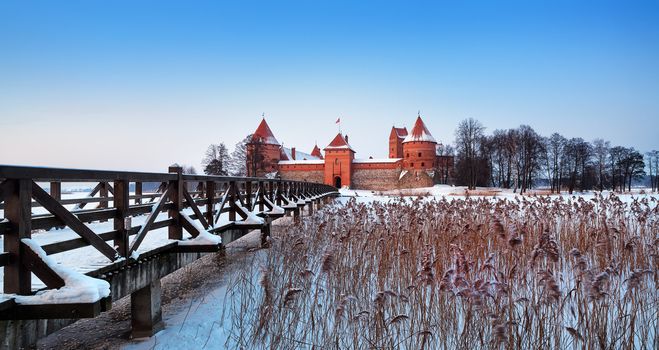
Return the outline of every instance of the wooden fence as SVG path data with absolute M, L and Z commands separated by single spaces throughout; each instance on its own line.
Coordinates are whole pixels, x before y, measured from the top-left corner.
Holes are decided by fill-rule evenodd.
M 4 267 L 4 294 L 30 295 L 36 293 L 32 288 L 32 272 L 50 289 L 62 287 L 65 281 L 22 240 L 30 237 L 35 230 L 55 230 L 66 226 L 80 237 L 42 245 L 42 249 L 49 255 L 89 246 L 93 247 L 108 259 L 112 269 L 119 270 L 131 263 L 131 257 L 151 231 L 161 228 L 167 228 L 169 239 L 182 241 L 184 229 L 194 238 L 199 234 L 199 224 L 209 232 L 218 233 L 232 229 L 262 229 L 264 225 L 250 220 L 250 215 L 257 215 L 270 220 L 292 212 L 296 214 L 306 205 L 326 196 L 336 195 L 336 188 L 322 184 L 261 178 L 225 177 L 182 174 L 179 167 L 171 167 L 168 173 L 149 173 L 6 166 L 0 165 L 0 209 L 4 210 L 4 220 L 0 220 L 0 233 L 4 239 L 4 252 L 0 252 L 0 266 Z M 0 313 L 4 319 L 59 318 L 71 311 L 49 305 L 31 306 L 17 311 L 10 298 L 0 304 Z M 95 186 L 86 198 L 62 199 L 62 182 L 92 182 Z M 106 232 L 94 232 L 87 223 L 113 220 L 113 230 Z M 192 251 L 197 252 L 219 250 L 218 246 L 182 246 L 172 247 L 178 252 Z M 130 217 L 147 216 L 143 224 L 132 227 Z M 31 213 L 35 207 L 42 207 L 48 213 L 35 215 Z M 159 190 L 144 193 L 145 183 Z M 219 221 L 223 213 L 228 214 L 228 220 Z M 188 215 L 183 212 L 188 207 L 192 212 Z M 158 218 L 159 214 L 165 212 L 168 216 Z M 3 312 L 13 307 L 13 312 Z

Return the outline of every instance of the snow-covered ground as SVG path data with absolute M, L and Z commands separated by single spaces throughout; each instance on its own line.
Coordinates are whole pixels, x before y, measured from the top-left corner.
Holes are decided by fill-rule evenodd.
M 425 200 L 437 200 L 442 199 L 451 200 L 471 198 L 505 199 L 512 200 L 524 198 L 529 199 L 539 196 L 548 196 L 553 198 L 561 196 L 565 198 L 577 198 L 592 199 L 598 192 L 593 191 L 577 192 L 570 194 L 566 192 L 559 194 L 552 194 L 547 190 L 530 190 L 523 195 L 516 193 L 511 189 L 493 188 L 478 188 L 475 190 L 469 190 L 464 186 L 436 185 L 432 187 L 383 191 L 340 189 L 340 194 L 339 201 L 342 202 L 353 199 L 361 203 L 366 203 L 374 201 L 390 201 L 401 197 L 408 198 L 414 198 L 421 197 Z M 648 198 L 652 198 L 659 199 L 659 193 L 653 193 L 648 189 L 633 189 L 632 192 L 618 193 L 614 194 L 624 202 L 630 202 L 635 199 Z M 605 196 L 610 195 L 612 191 L 604 191 L 601 193 Z

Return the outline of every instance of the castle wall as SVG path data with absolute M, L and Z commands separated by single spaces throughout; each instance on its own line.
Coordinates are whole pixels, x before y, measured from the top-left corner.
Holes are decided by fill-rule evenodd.
M 302 181 L 307 181 L 317 183 L 324 183 L 324 178 L 325 174 L 324 169 L 324 164 L 279 164 L 279 176 L 283 179 L 287 180 Z
M 387 168 L 383 167 L 379 168 L 374 167 L 372 168 L 365 168 L 363 167 L 358 169 L 357 168 L 353 169 L 352 180 L 352 184 L 351 188 L 355 189 L 378 190 L 388 190 L 398 188 L 398 179 L 401 171 L 401 167 L 391 167 Z
M 410 170 L 403 174 L 398 181 L 398 188 L 404 189 L 413 188 L 426 187 L 430 187 L 434 186 L 433 178 L 427 171 L 421 170 Z

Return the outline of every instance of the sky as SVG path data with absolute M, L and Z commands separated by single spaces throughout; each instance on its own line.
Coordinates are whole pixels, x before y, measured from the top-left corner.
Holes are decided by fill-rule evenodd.
M 323 149 L 338 132 L 337 117 L 359 158 L 386 157 L 391 126 L 411 128 L 419 111 L 434 137 L 444 144 L 453 143 L 456 125 L 469 116 L 478 120 L 490 131 L 528 124 L 544 136 L 557 131 L 567 137 L 603 138 L 615 145 L 632 146 L 644 152 L 659 148 L 659 2 L 655 1 L 360 1 L 60 1 L 0 0 L 0 164 L 165 172 L 171 162 L 199 167 L 207 145 L 222 142 L 232 147 L 257 127 L 263 113 L 279 141 L 309 153 L 316 142 Z

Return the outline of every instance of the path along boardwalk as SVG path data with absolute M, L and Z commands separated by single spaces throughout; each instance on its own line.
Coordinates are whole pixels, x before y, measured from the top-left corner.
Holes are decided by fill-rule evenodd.
M 338 194 L 336 188 L 322 184 L 274 179 L 183 175 L 180 167 L 171 167 L 168 173 L 145 173 L 6 166 L 0 165 L 0 234 L 4 235 L 0 263 L 3 268 L 3 293 L 0 298 L 0 326 L 3 348 L 18 348 L 32 345 L 38 339 L 82 318 L 92 318 L 111 308 L 113 301 L 131 295 L 132 334 L 136 337 L 150 336 L 162 328 L 160 301 L 160 279 L 207 254 L 220 251 L 227 244 L 252 230 L 260 230 L 262 244 L 266 244 L 272 221 L 287 215 L 297 218 L 305 212 L 309 214 Z M 91 190 L 82 198 L 63 198 L 63 183 L 91 183 Z

